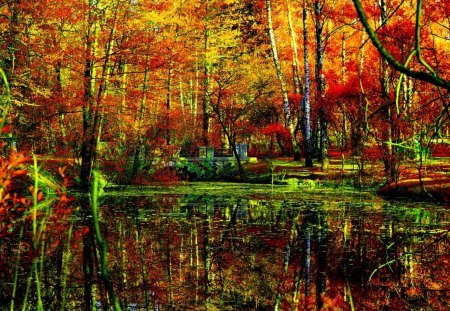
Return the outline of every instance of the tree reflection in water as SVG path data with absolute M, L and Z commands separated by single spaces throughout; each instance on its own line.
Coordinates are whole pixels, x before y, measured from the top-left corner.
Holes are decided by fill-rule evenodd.
M 445 310 L 449 299 L 448 274 L 438 272 L 448 268 L 449 241 L 448 237 L 449 213 L 445 208 L 423 204 L 389 204 L 385 202 L 355 203 L 348 197 L 335 197 L 332 201 L 323 199 L 295 201 L 223 196 L 161 194 L 150 196 L 103 196 L 101 204 L 100 215 L 101 231 L 108 244 L 110 276 L 116 293 L 124 310 L 298 310 L 327 308 L 358 309 L 422 309 Z M 57 306 L 65 305 L 66 310 L 91 310 L 96 304 L 106 311 L 109 302 L 103 285 L 98 276 L 98 254 L 91 224 L 76 220 L 73 225 L 92 229 L 68 249 L 62 247 L 55 256 L 47 258 L 42 278 L 47 286 L 42 289 L 45 297 L 59 297 Z M 1 306 L 10 305 L 11 291 L 7 284 L 12 283 L 16 249 L 11 250 L 3 244 L 0 249 L 2 257 L 10 256 L 12 260 L 3 260 Z M 20 270 L 26 271 L 29 260 L 23 259 L 20 263 Z M 65 287 L 61 285 L 61 272 L 66 271 Z M 15 301 L 22 301 L 24 293 L 18 290 Z M 17 248 L 18 244 L 11 241 L 10 246 Z M 25 286 L 25 282 L 18 282 L 18 286 Z

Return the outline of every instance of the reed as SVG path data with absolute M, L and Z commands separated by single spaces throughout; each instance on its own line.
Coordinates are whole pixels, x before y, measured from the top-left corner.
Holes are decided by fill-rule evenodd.
M 98 172 L 94 171 L 93 174 L 93 181 L 91 195 L 91 201 L 93 221 L 95 233 L 98 244 L 100 256 L 100 277 L 108 293 L 110 298 L 113 303 L 114 310 L 118 311 L 122 310 L 118 299 L 114 291 L 114 289 L 110 279 L 107 258 L 107 244 L 101 235 L 99 222 L 98 215 L 98 204 L 99 186 L 98 188 L 99 180 L 99 176 Z
M 10 311 L 14 311 L 15 295 L 16 297 L 18 278 L 19 270 L 19 266 L 21 258 L 22 252 L 21 242 L 23 235 L 24 227 L 23 229 L 23 225 L 20 230 L 19 237 L 18 249 L 17 254 L 15 266 L 14 276 L 13 285 L 12 297 L 10 303 Z
M 0 67 L 0 75 L 2 80 L 5 87 L 6 97 L 6 104 L 3 108 L 3 110 L 0 122 L 0 133 L 2 133 L 6 120 L 6 118 L 11 101 L 10 93 L 10 89 L 9 84 L 5 73 Z
M 39 242 L 39 237 L 37 233 L 37 226 L 38 196 L 39 176 L 38 172 L 39 170 L 37 164 L 37 159 L 35 154 L 33 154 L 33 164 L 34 178 L 33 197 L 32 220 L 33 221 L 32 225 L 33 233 L 32 237 L 33 241 L 33 268 L 36 287 L 37 305 L 38 311 L 43 311 L 42 299 L 41 294 L 41 288 L 40 277 L 38 269 L 38 255 L 37 257 Z M 43 264 L 43 254 L 41 254 L 42 258 L 41 259 L 41 264 Z

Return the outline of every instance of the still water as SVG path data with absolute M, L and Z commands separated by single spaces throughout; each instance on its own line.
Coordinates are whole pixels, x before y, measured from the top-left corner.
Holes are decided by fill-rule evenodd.
M 370 194 L 332 189 L 292 189 L 280 187 L 218 184 L 214 186 L 199 184 L 191 187 L 140 189 L 106 192 L 99 200 L 100 229 L 107 245 L 109 277 L 114 291 L 124 310 L 317 310 L 321 308 L 325 310 L 448 310 L 450 290 L 449 274 L 450 246 L 449 242 L 450 212 L 444 207 L 428 203 L 383 200 Z M 89 240 L 87 218 L 79 215 L 71 227 L 60 231 L 58 243 L 51 239 L 42 246 L 38 266 L 41 295 L 45 310 L 86 310 L 89 300 L 95 309 L 108 309 L 107 289 L 99 276 L 100 252 L 94 239 Z M 19 252 L 19 237 L 11 238 L 1 246 L 2 265 L 1 306 L 9 311 L 14 296 L 14 310 L 22 308 L 25 296 L 31 311 L 36 303 L 36 288 L 30 275 L 31 255 L 25 251 Z M 29 294 L 25 294 L 30 279 Z M 13 296 L 13 283 L 17 289 Z M 13 279 L 16 269 L 17 281 Z

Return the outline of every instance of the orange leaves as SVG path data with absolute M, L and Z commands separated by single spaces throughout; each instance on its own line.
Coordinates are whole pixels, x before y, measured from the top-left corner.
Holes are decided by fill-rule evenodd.
M 62 190 L 66 188 L 71 187 L 73 184 L 72 178 L 69 178 L 71 177 L 65 174 L 67 167 L 65 166 L 62 167 L 58 167 L 58 172 L 59 176 L 63 178 L 62 189 L 57 189 L 58 195 L 64 195 Z
M 324 311 L 339 311 L 344 310 L 344 303 L 343 298 L 339 295 L 338 297 L 334 298 L 327 297 L 324 293 L 321 293 L 320 297 L 323 303 L 323 307 L 319 310 Z
M 320 299 L 322 302 L 322 306 L 319 311 L 340 311 L 344 310 L 347 303 L 345 303 L 341 294 L 337 294 L 334 298 L 327 296 L 325 292 L 320 294 Z M 305 297 L 305 302 L 300 301 L 298 307 L 301 310 L 317 310 L 317 303 L 315 295 Z M 303 305 L 304 302 L 305 308 Z
M 37 200 L 38 202 L 42 201 L 44 197 L 44 195 L 42 191 L 40 191 L 39 193 L 38 191 Z
M 11 175 L 13 176 L 11 177 L 15 177 L 25 175 L 28 173 L 28 170 L 24 169 L 21 169 L 13 171 Z
M 27 163 L 31 159 L 28 157 L 26 157 L 19 153 L 19 154 L 14 153 L 16 152 L 11 152 L 9 156 L 7 168 L 8 170 L 12 170 L 19 166 Z
M 11 151 L 7 157 L 0 157 L 0 238 L 7 235 L 13 235 L 19 226 L 20 223 L 25 224 L 32 222 L 45 222 L 49 221 L 54 225 L 39 226 L 35 236 L 31 238 L 38 240 L 44 236 L 56 242 L 53 246 L 57 245 L 60 233 L 66 231 L 69 224 L 69 218 L 72 213 L 72 209 L 69 204 L 75 199 L 69 197 L 65 192 L 66 187 L 70 185 L 70 180 L 66 173 L 66 167 L 58 168 L 58 172 L 64 181 L 57 190 L 59 198 L 55 205 L 45 204 L 41 204 L 46 198 L 44 191 L 35 188 L 32 181 L 28 176 L 30 171 L 23 166 L 29 162 L 29 158 Z M 36 195 L 36 205 L 33 205 L 34 201 L 32 196 Z M 53 248 L 48 249 L 50 252 Z
M 31 201 L 27 199 L 19 193 L 20 186 L 17 182 L 18 180 L 23 178 L 29 172 L 21 166 L 29 160 L 21 155 L 17 155 L 13 152 L 6 158 L 0 157 L 0 204 L 1 208 L 0 213 L 0 237 L 8 234 L 12 234 L 15 223 L 20 220 L 24 212 L 29 208 Z
M 405 291 L 405 294 L 410 297 L 417 297 L 421 295 L 422 293 L 422 289 L 421 289 L 417 287 L 411 287 L 409 288 Z
M 66 166 L 62 167 L 58 167 L 58 174 L 62 177 L 64 178 L 65 174 L 64 176 L 65 169 L 66 171 Z
M 73 197 L 68 197 L 65 193 L 61 195 L 59 199 L 60 204 L 64 205 L 65 206 L 69 203 L 75 200 L 75 198 Z

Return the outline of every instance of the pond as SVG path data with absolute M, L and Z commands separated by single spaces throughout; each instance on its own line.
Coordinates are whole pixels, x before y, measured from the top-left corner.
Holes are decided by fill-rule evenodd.
M 450 256 L 449 230 L 450 226 L 450 211 L 444 207 L 425 202 L 387 201 L 367 193 L 318 187 L 314 189 L 230 184 L 197 184 L 170 188 L 138 188 L 106 192 L 100 199 L 99 217 L 101 233 L 107 245 L 109 277 L 114 292 L 123 310 L 319 310 L 448 310 L 450 287 L 448 272 Z M 36 310 L 38 288 L 45 310 L 86 310 L 91 303 L 95 309 L 108 309 L 107 288 L 98 271 L 101 261 L 101 251 L 96 247 L 88 219 L 78 214 L 71 227 L 59 231 L 57 239 L 47 239 L 40 250 L 36 278 L 31 278 L 32 255 L 24 245 L 25 235 L 6 238 L 1 247 L 1 309 L 21 309 L 25 302 L 29 310 Z M 39 286 L 33 285 L 37 278 Z

